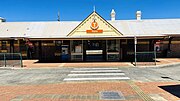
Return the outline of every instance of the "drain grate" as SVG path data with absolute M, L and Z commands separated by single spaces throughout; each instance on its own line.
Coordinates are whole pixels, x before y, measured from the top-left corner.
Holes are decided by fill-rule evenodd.
M 125 100 L 125 99 L 122 93 L 121 92 L 111 91 L 104 91 L 100 93 L 100 99 L 103 100 Z

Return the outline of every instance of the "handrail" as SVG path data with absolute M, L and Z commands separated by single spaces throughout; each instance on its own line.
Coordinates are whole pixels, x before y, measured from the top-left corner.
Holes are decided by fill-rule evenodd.
M 11 66 L 13 67 L 18 65 L 18 63 L 20 67 L 23 67 L 22 56 L 22 54 L 20 53 L 0 53 L 0 58 L 1 56 L 0 61 L 3 61 L 1 62 L 0 63 L 2 64 L 0 66 L 6 67 Z M 18 60 L 19 62 L 20 63 L 17 62 Z

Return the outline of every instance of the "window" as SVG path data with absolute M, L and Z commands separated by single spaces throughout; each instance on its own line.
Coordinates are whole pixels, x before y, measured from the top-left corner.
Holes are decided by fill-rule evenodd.
M 74 53 L 82 53 L 82 40 L 77 40 L 70 42 L 72 43 L 71 46 L 71 50 L 72 48 L 71 52 Z
M 2 41 L 1 44 L 2 42 L 1 49 L 3 50 L 7 50 L 7 45 L 6 47 L 7 41 Z
M 107 40 L 107 60 L 110 61 L 118 61 L 120 57 L 119 53 L 120 49 L 119 51 L 120 47 L 120 41 L 118 40 Z
M 62 51 L 61 50 L 62 41 L 58 40 L 56 41 L 55 42 L 56 51 L 58 52 Z
M 110 52 L 119 52 L 119 41 L 117 40 L 108 40 L 107 43 L 107 49 L 108 47 L 107 51 Z
M 71 43 L 71 60 L 74 61 L 82 61 L 83 59 L 83 49 L 82 40 L 72 40 Z
M 22 52 L 27 50 L 26 42 L 22 40 L 20 42 L 20 48 L 21 52 Z
M 87 43 L 88 47 L 87 45 L 87 50 L 102 50 L 102 41 L 94 40 L 88 40 Z

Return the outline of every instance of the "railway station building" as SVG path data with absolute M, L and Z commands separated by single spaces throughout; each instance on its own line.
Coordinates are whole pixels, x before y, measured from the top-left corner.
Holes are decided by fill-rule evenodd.
M 133 40 L 137 39 L 137 52 L 141 52 L 156 51 L 158 57 L 180 57 L 180 19 L 141 19 L 141 11 L 136 11 L 136 19 L 130 20 L 117 20 L 115 11 L 113 9 L 110 14 L 111 20 L 106 20 L 95 11 L 94 11 L 82 21 L 59 21 L 37 22 L 7 22 L 2 18 L 0 18 L 0 53 L 21 53 L 24 59 L 38 59 L 41 61 L 98 61 L 133 61 L 135 52 L 134 50 L 136 42 Z

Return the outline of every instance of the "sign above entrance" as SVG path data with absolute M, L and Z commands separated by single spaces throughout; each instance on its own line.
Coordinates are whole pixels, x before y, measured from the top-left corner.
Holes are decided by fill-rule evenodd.
M 103 30 L 86 30 L 87 33 L 103 33 Z
M 90 28 L 92 29 L 90 30 L 86 30 L 87 33 L 103 33 L 103 30 L 98 30 L 99 26 L 97 22 L 96 21 L 95 17 L 94 16 L 93 23 L 92 21 Z

